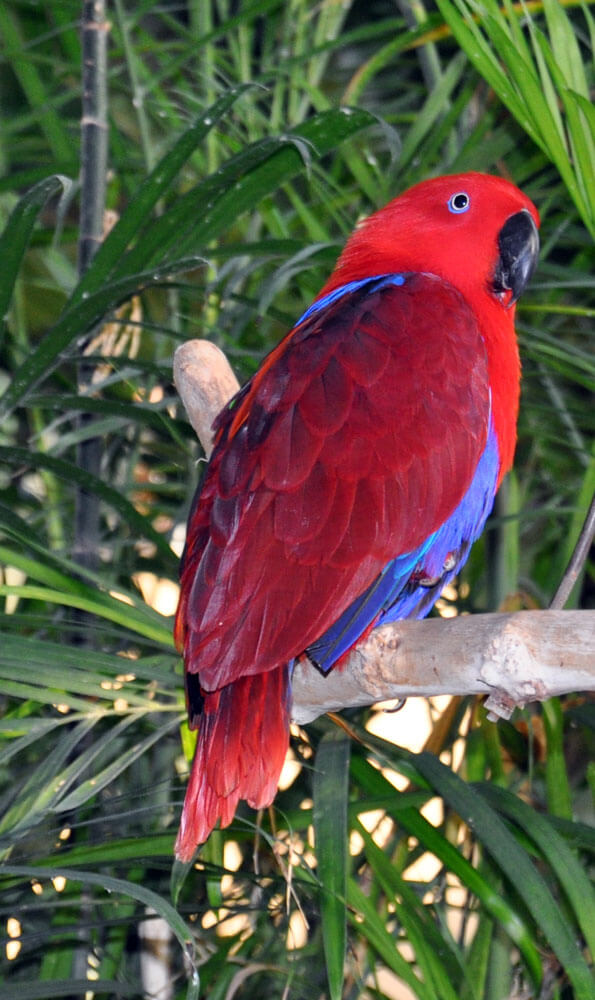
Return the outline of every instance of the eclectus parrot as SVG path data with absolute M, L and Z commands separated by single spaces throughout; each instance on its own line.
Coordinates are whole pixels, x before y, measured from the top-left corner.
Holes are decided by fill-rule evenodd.
M 190 512 L 175 630 L 176 642 L 184 657 L 189 724 L 200 731 L 176 845 L 177 857 L 188 862 L 216 824 L 229 825 L 241 798 L 257 809 L 271 804 L 288 747 L 292 666 L 304 653 L 326 673 L 375 625 L 427 614 L 446 583 L 458 572 L 485 523 L 498 488 L 514 457 L 520 366 L 514 326 L 515 304 L 535 268 L 539 246 L 537 209 L 509 181 L 473 172 L 427 180 L 409 189 L 358 226 L 317 299 L 216 419 L 214 450 Z

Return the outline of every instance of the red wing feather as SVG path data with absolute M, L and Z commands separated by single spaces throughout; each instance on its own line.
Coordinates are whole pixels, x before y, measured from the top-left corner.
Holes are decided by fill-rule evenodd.
M 486 353 L 475 316 L 457 291 L 432 275 L 408 275 L 403 286 L 387 283 L 350 292 L 314 312 L 283 340 L 228 412 L 220 416 L 218 441 L 190 522 L 181 580 L 182 593 L 175 633 L 185 652 L 186 670 L 199 673 L 202 689 L 212 690 L 287 663 L 322 634 L 395 556 L 415 548 L 451 514 L 470 484 L 486 440 L 490 407 Z

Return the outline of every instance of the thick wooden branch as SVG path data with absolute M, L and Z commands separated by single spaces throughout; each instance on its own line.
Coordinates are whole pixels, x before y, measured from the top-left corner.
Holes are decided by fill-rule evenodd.
M 293 681 L 293 720 L 303 724 L 329 711 L 414 695 L 459 694 L 488 694 L 486 705 L 492 717 L 509 717 L 515 706 L 569 692 L 595 690 L 595 611 L 525 611 L 509 614 L 491 614 L 419 621 L 405 621 L 377 628 L 356 647 L 343 667 L 323 676 L 306 658 L 296 665 Z M 223 352 L 209 341 L 189 341 L 177 349 L 174 360 L 174 380 L 192 425 L 208 457 L 212 447 L 211 422 L 239 386 Z
M 486 706 L 494 716 L 509 717 L 515 706 L 576 690 L 595 690 L 595 612 L 525 611 L 510 614 L 467 615 L 449 619 L 434 618 L 421 621 L 405 621 L 377 628 L 352 653 L 344 669 L 332 671 L 325 679 L 308 660 L 295 673 L 293 687 L 295 721 L 306 722 L 327 711 L 413 695 L 460 694 L 488 694 Z

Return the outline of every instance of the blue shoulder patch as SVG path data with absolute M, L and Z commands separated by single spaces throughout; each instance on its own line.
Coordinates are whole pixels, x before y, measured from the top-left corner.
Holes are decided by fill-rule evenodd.
M 357 290 L 367 284 L 379 283 L 379 285 L 392 284 L 399 286 L 405 284 L 405 276 L 401 274 L 383 274 L 352 281 L 338 287 L 313 303 L 302 315 L 295 324 L 296 327 L 315 313 L 322 310 L 327 306 L 336 301 L 344 295 Z

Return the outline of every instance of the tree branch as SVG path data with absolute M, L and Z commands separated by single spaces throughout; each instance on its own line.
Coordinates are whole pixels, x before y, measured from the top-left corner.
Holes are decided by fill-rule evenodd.
M 296 666 L 293 678 L 293 720 L 304 724 L 325 712 L 408 696 L 488 694 L 486 705 L 492 718 L 510 716 L 515 706 L 579 690 L 595 690 L 595 611 L 568 611 L 548 610 L 398 622 L 377 628 L 353 650 L 344 666 L 325 676 L 305 657 Z M 179 346 L 174 357 L 174 380 L 193 427 L 208 457 L 212 448 L 212 421 L 239 386 L 223 352 L 210 342 L 197 340 Z

